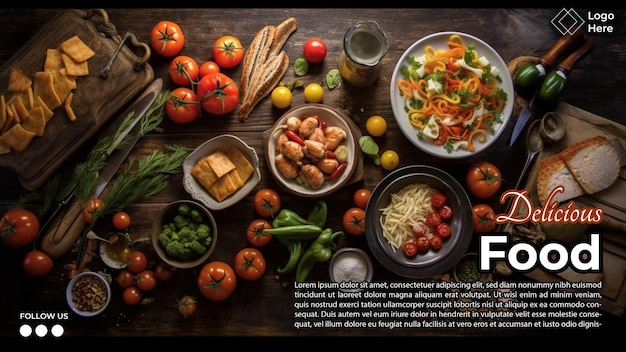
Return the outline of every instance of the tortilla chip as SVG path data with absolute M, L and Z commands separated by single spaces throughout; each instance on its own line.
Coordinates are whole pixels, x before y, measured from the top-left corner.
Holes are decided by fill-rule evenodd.
M 34 137 L 35 133 L 24 129 L 21 124 L 16 124 L 0 137 L 0 139 L 4 139 L 4 143 L 5 143 L 11 147 L 11 149 L 22 152 L 22 151 L 26 150 L 28 146 Z
M 51 119 L 54 114 L 54 113 L 45 103 L 40 96 L 36 96 L 34 100 L 33 108 L 34 107 L 38 107 L 42 108 L 46 120 L 46 124 Z
M 213 185 L 219 177 L 218 177 L 210 166 L 208 162 L 208 157 L 204 157 L 199 160 L 190 171 L 193 176 L 207 189 Z
M 248 179 L 254 172 L 254 168 L 247 158 L 243 153 L 238 147 L 231 147 L 226 153 L 227 157 L 235 164 L 237 172 L 243 183 L 245 183 Z
M 36 136 L 42 136 L 45 130 L 46 122 L 43 110 L 41 107 L 36 107 L 28 110 L 29 117 L 26 121 L 22 123 L 24 129 L 28 131 L 34 132 Z
M 220 177 L 235 169 L 235 165 L 226 155 L 223 151 L 219 150 L 212 153 L 207 157 L 207 161 L 217 176 Z
M 9 81 L 7 89 L 10 92 L 27 92 L 32 85 L 32 80 L 25 74 L 19 69 L 12 67 L 10 71 Z
M 58 95 L 54 87 L 53 77 L 53 73 L 50 71 L 39 71 L 35 73 L 34 80 L 34 96 L 40 96 L 43 101 L 49 108 L 49 109 L 53 110 L 60 106 L 63 102 Z
M 218 179 L 214 184 L 209 187 L 209 191 L 218 202 L 222 201 L 234 193 L 244 185 L 237 171 L 234 169 L 229 172 L 223 176 Z
M 62 58 L 62 52 L 58 49 L 49 48 L 51 49 L 47 49 L 46 56 L 44 64 L 44 71 L 54 70 L 58 70 L 64 68 L 64 64 Z
M 19 121 L 22 122 L 27 121 L 29 118 L 28 109 L 27 109 L 21 96 L 17 95 L 13 95 L 5 104 L 12 105 L 15 110 L 16 113 L 19 118 Z
M 76 35 L 63 42 L 60 46 L 61 50 L 74 60 L 74 61 L 79 63 L 87 60 L 94 56 L 95 56 L 95 52 L 87 45 Z
M 88 61 L 78 62 L 74 61 L 70 56 L 66 54 L 61 55 L 64 65 L 66 75 L 77 77 L 78 76 L 85 76 L 89 74 Z

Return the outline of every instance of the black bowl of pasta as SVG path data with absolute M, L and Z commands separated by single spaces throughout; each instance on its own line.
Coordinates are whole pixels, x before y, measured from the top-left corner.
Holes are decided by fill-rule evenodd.
M 388 174 L 374 189 L 366 209 L 366 229 L 365 233 L 368 245 L 374 256 L 383 266 L 401 276 L 412 278 L 425 278 L 440 274 L 450 270 L 467 250 L 473 234 L 471 204 L 467 194 L 459 182 L 446 172 L 434 167 L 422 165 L 413 165 L 398 169 Z

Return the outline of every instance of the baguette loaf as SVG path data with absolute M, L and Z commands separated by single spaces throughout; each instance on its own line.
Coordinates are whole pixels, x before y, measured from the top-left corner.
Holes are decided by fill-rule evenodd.
M 556 194 L 553 201 L 563 202 L 585 194 L 592 194 L 604 190 L 614 183 L 619 175 L 621 165 L 618 153 L 610 142 L 603 136 L 596 136 L 571 145 L 559 153 L 540 161 L 537 180 L 537 191 L 540 202 L 543 206 L 553 189 L 560 185 L 565 188 L 564 193 Z

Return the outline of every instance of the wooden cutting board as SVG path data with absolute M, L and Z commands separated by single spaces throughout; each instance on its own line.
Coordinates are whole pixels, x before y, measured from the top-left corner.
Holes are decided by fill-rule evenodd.
M 95 11 L 67 10 L 60 13 L 52 19 L 0 68 L 0 94 L 7 94 L 8 79 L 11 68 L 19 68 L 31 78 L 37 70 L 42 72 L 47 49 L 56 48 L 64 41 L 76 35 L 97 54 L 88 61 L 89 76 L 77 77 L 72 106 L 77 116 L 77 121 L 70 121 L 63 107 L 57 108 L 47 125 L 43 136 L 34 138 L 28 148 L 22 152 L 11 151 L 7 154 L 0 155 L 0 166 L 15 171 L 22 186 L 28 190 L 37 189 L 73 154 L 107 122 L 154 79 L 153 68 L 146 62 L 150 55 L 149 47 L 128 39 L 113 63 L 107 78 L 100 77 L 100 71 L 106 66 L 122 39 L 114 30 L 114 26 L 109 22 L 105 10 Z

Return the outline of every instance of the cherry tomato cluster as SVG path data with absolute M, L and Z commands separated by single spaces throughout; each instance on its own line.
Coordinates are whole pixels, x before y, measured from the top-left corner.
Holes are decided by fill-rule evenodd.
M 149 292 L 155 289 L 158 283 L 171 280 L 174 274 L 176 269 L 163 261 L 159 261 L 154 268 L 149 267 L 149 263 L 147 257 L 143 251 L 138 250 L 134 250 L 127 259 L 127 267 L 120 270 L 116 278 L 116 282 L 123 290 L 122 298 L 125 303 L 131 306 L 139 304 L 142 300 L 145 293 Z
M 368 203 L 371 196 L 371 191 L 367 189 L 362 188 L 356 190 L 353 195 L 354 206 L 348 209 L 344 214 L 342 220 L 342 225 L 345 232 L 354 236 L 362 236 L 365 232 L 365 220 L 367 203 Z
M 430 250 L 436 251 L 440 250 L 446 240 L 451 237 L 451 228 L 449 222 L 452 216 L 452 210 L 447 203 L 447 197 L 442 193 L 436 192 L 431 197 L 432 211 L 428 212 L 424 221 L 419 221 L 411 225 L 411 230 L 415 239 L 405 242 L 402 249 L 404 254 L 408 257 L 413 257 L 420 253 L 424 253 Z

